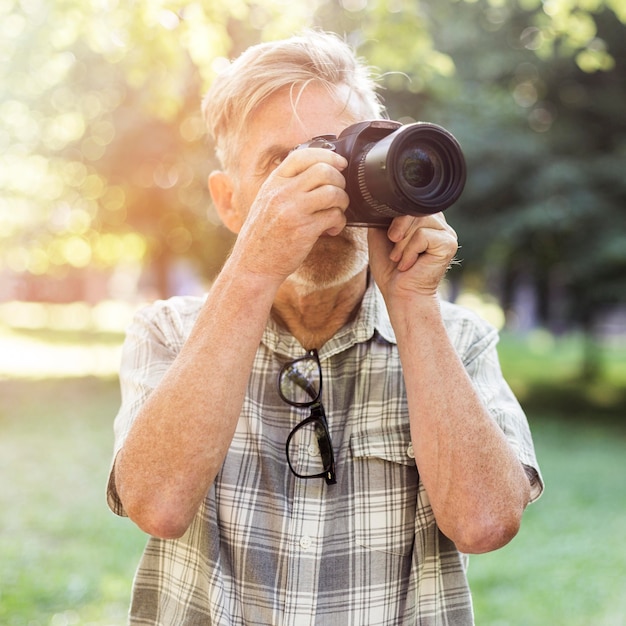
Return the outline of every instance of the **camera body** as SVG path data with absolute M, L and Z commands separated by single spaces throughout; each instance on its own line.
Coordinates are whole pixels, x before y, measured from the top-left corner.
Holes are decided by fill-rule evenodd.
M 403 215 L 423 216 L 439 212 L 451 206 L 462 193 L 466 178 L 466 164 L 460 145 L 451 133 L 436 124 L 421 122 L 404 125 L 399 122 L 388 120 L 371 120 L 350 125 L 339 135 L 324 135 L 316 137 L 296 148 L 320 147 L 336 151 L 347 159 L 349 165 L 343 173 L 350 202 L 346 214 L 348 226 L 387 227 L 394 218 Z

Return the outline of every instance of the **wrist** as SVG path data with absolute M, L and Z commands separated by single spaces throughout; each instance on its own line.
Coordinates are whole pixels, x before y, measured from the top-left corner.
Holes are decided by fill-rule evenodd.
M 256 294 L 264 294 L 271 295 L 270 300 L 284 281 L 284 277 L 274 273 L 261 271 L 259 268 L 252 267 L 242 258 L 232 254 L 227 260 L 219 274 L 218 279 L 227 281 L 229 284 L 234 285 L 244 293 L 248 293 L 252 296 Z
M 431 332 L 438 327 L 443 328 L 443 322 L 440 299 L 438 294 L 426 295 L 419 295 L 414 293 L 406 297 L 396 297 L 386 301 L 391 323 L 396 333 L 400 335 L 406 332 L 425 331 Z

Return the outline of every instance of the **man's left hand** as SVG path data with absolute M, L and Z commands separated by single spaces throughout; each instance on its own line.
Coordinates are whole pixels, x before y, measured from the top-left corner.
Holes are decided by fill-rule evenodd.
M 452 261 L 458 248 L 457 233 L 448 225 L 442 213 L 420 217 L 406 216 L 395 218 L 387 231 L 380 229 L 371 229 L 369 233 L 370 266 L 374 279 L 386 298 L 398 296 L 435 296 L 440 283 Z

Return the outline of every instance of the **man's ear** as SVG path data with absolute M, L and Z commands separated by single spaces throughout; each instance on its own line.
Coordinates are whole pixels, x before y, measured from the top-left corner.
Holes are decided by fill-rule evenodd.
M 225 171 L 215 170 L 209 175 L 208 182 L 208 187 L 216 209 L 219 216 L 226 227 L 232 232 L 237 234 L 241 228 L 243 221 L 241 216 L 235 207 L 233 203 L 234 186 L 231 178 Z

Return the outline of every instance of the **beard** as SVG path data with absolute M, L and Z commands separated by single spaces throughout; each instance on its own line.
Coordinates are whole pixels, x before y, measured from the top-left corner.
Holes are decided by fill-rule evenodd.
M 286 282 L 291 283 L 301 295 L 307 295 L 316 291 L 337 287 L 343 285 L 356 276 L 368 266 L 367 230 L 363 228 L 347 227 L 336 237 L 326 236 L 320 237 L 309 254 L 298 269 L 288 277 Z

